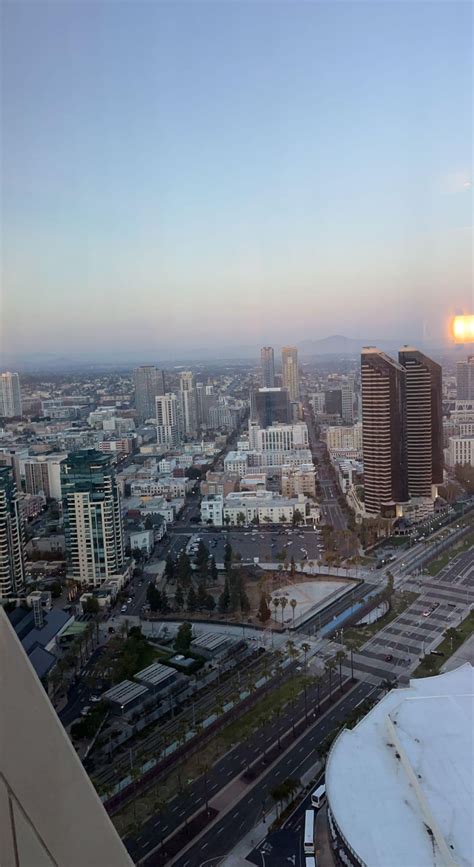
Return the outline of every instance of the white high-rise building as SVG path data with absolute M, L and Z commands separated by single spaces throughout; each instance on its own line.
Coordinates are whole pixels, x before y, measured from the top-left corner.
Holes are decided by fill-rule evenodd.
M 20 502 L 14 480 L 12 467 L 0 467 L 0 599 L 16 594 L 23 589 L 25 575 L 24 558 L 24 537 L 23 524 L 20 512 Z
M 22 414 L 21 395 L 19 373 L 8 372 L 0 373 L 0 417 L 9 418 L 20 417 Z
M 83 450 L 71 454 L 61 464 L 61 476 L 65 537 L 69 574 L 76 580 L 84 584 L 98 586 L 113 575 L 119 573 L 124 564 L 124 546 L 120 494 L 110 456 L 91 450 Z
M 179 413 L 179 404 L 177 396 L 173 393 L 168 393 L 161 396 L 157 396 L 155 400 L 156 408 L 157 436 L 157 443 L 169 449 L 176 447 L 181 442 L 181 435 Z
M 282 377 L 283 387 L 288 389 L 290 402 L 298 402 L 300 398 L 299 381 L 298 358 L 297 348 L 288 346 L 282 348 Z

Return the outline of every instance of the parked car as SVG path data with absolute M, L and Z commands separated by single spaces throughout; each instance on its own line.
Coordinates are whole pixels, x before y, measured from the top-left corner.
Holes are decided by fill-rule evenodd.
M 387 654 L 385 657 L 385 661 L 387 662 L 391 662 L 393 659 L 393 655 L 391 654 Z

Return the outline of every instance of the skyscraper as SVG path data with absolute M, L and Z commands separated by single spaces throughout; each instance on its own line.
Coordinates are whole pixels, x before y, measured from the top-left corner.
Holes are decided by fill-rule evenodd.
M 442 371 L 441 366 L 416 349 L 408 346 L 402 348 L 399 353 L 399 361 L 406 371 L 406 432 L 408 483 L 409 497 L 432 497 L 432 485 L 441 484 L 443 480 L 443 438 L 442 415 Z
M 165 392 L 165 381 L 163 371 L 152 365 L 143 365 L 133 370 L 133 376 L 135 391 L 135 407 L 141 421 L 154 417 L 155 413 L 155 399 L 157 395 L 163 395 Z
M 22 416 L 20 381 L 18 373 L 12 373 L 8 371 L 0 374 L 0 418 L 12 418 Z
M 362 350 L 361 361 L 364 482 L 364 498 L 366 512 L 375 514 L 392 511 L 396 503 L 402 503 L 408 501 L 405 400 L 406 374 L 405 368 L 383 352 L 373 347 L 367 347 Z
M 274 354 L 273 347 L 268 346 L 261 348 L 261 360 L 262 382 L 262 386 L 265 388 L 273 388 L 275 385 L 275 377 Z
M 25 573 L 24 562 L 24 533 L 22 520 L 20 512 L 19 500 L 11 466 L 0 467 L 0 599 L 14 595 L 23 589 Z
M 251 393 L 251 415 L 252 419 L 257 421 L 261 427 L 266 427 L 271 425 L 276 422 L 287 423 L 291 422 L 291 415 L 289 397 L 287 389 L 273 388 L 261 388 L 256 391 Z
M 299 384 L 298 355 L 296 347 L 282 347 L 282 375 L 283 387 L 288 388 L 289 397 L 291 402 L 298 402 L 300 398 Z
M 162 446 L 168 449 L 172 449 L 179 444 L 181 440 L 180 419 L 179 405 L 177 396 L 173 393 L 168 393 L 161 396 L 157 396 L 155 400 L 156 408 L 157 436 L 157 443 Z
M 197 416 L 197 395 L 195 385 L 194 374 L 190 371 L 183 371 L 180 375 L 180 398 L 183 427 L 183 431 L 187 436 L 192 437 L 197 436 L 198 421 Z
M 469 355 L 466 361 L 457 362 L 457 400 L 474 400 L 474 355 Z
M 68 456 L 61 464 L 61 480 L 64 520 L 65 540 L 69 573 L 74 579 L 86 584 L 97 586 L 112 575 L 120 572 L 124 562 L 124 548 L 120 496 L 110 456 L 91 450 L 81 450 Z

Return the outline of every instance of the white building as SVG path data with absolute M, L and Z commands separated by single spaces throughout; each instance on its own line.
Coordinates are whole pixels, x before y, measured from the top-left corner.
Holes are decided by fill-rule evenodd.
M 230 451 L 224 459 L 224 469 L 225 473 L 238 475 L 239 479 L 247 473 L 249 462 L 249 452 L 244 452 Z
M 229 494 L 224 500 L 223 521 L 232 525 L 237 525 L 241 523 L 248 524 L 256 519 L 263 523 L 292 523 L 295 511 L 298 510 L 305 523 L 306 519 L 306 498 L 302 495 L 296 498 L 285 498 L 270 491 L 238 492 Z
M 21 395 L 19 374 L 8 371 L 0 374 L 0 418 L 9 418 L 20 417 L 22 414 Z
M 154 534 L 153 530 L 139 530 L 130 532 L 129 543 L 130 541 L 130 548 L 132 552 L 137 548 L 148 556 L 152 553 L 154 546 Z
M 170 450 L 178 445 L 181 440 L 181 435 L 179 417 L 179 405 L 177 396 L 171 392 L 164 395 L 159 395 L 155 397 L 157 432 L 157 444 Z
M 161 495 L 172 498 L 179 497 L 185 497 L 193 485 L 193 481 L 184 477 L 166 476 L 162 478 L 146 480 L 144 479 L 132 482 L 130 492 L 132 496 L 152 496 Z
M 474 466 L 474 436 L 468 436 L 464 437 L 460 436 L 458 437 L 450 437 L 448 441 L 448 447 L 445 451 L 446 464 L 450 467 L 455 467 L 457 464 Z
M 309 448 L 308 431 L 306 423 L 302 422 L 291 424 L 276 423 L 264 429 L 253 422 L 249 424 L 249 443 L 251 449 L 261 451 L 278 451 L 291 450 L 301 448 Z
M 24 462 L 25 474 L 25 489 L 27 493 L 36 494 L 43 492 L 46 497 L 61 500 L 61 461 L 67 457 L 67 453 L 61 453 L 59 454 L 49 455 L 31 456 Z
M 223 509 L 224 499 L 222 495 L 212 494 L 208 494 L 201 499 L 201 520 L 203 524 L 211 523 L 215 526 L 222 526 L 223 522 Z
M 315 479 L 316 475 L 314 466 L 311 462 L 307 464 L 303 464 L 299 467 L 295 467 L 290 465 L 283 465 L 281 469 L 281 491 L 283 496 L 288 497 L 293 497 L 302 494 L 311 497 L 315 497 Z
M 411 680 L 408 688 L 391 690 L 353 729 L 344 729 L 334 742 L 326 763 L 325 778 L 330 838 L 339 863 L 369 867 L 464 867 L 472 867 L 474 847 L 474 824 L 473 819 L 474 787 L 473 708 L 474 678 L 472 665 L 467 664 L 439 676 Z

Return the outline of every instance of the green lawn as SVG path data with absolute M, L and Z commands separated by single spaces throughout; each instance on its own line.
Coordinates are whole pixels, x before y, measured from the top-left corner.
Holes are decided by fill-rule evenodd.
M 471 612 L 460 625 L 454 628 L 458 636 L 452 639 L 446 638 L 436 647 L 436 650 L 443 653 L 443 656 L 433 656 L 428 653 L 410 677 L 424 677 L 437 674 L 446 660 L 474 633 L 474 612 Z

